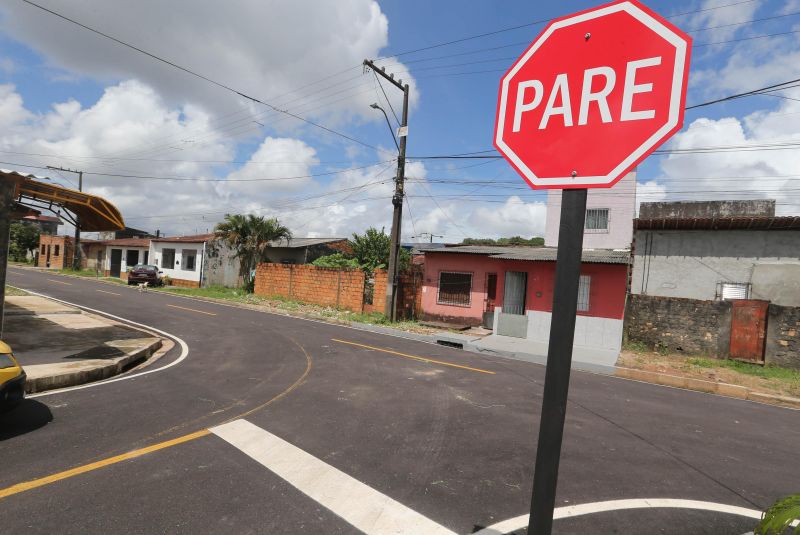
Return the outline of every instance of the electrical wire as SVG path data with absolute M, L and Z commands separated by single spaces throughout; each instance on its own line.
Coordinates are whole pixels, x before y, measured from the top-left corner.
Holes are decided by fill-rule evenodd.
M 29 0 L 19 0 L 25 3 L 103 37 L 128 48 L 209 83 L 223 89 L 233 93 L 243 98 L 294 118 L 322 130 L 363 146 L 376 150 L 384 150 L 353 137 L 284 109 L 281 109 L 270 103 L 249 95 L 226 84 L 218 81 L 152 53 L 114 37 L 101 31 L 88 26 L 53 10 Z

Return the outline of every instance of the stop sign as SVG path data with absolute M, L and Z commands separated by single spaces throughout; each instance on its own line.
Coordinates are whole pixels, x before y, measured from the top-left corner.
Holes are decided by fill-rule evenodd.
M 682 126 L 691 44 L 689 36 L 635 0 L 623 0 L 571 15 L 551 22 L 501 79 L 494 145 L 533 188 L 575 188 L 610 187 Z

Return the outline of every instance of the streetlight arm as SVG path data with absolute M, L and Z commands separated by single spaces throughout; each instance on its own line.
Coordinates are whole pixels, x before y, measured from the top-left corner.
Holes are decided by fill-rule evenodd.
M 370 105 L 372 108 L 380 110 L 384 115 L 391 134 L 394 142 L 399 153 L 400 148 L 390 121 L 387 114 L 383 108 L 376 103 Z

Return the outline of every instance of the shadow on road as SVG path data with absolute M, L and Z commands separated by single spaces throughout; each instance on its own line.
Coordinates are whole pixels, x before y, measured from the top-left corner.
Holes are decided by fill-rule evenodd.
M 35 400 L 29 399 L 24 399 L 19 406 L 6 413 L 0 414 L 0 441 L 12 438 L 27 433 L 34 431 L 44 426 L 53 420 L 53 416 L 49 408 L 44 404 Z

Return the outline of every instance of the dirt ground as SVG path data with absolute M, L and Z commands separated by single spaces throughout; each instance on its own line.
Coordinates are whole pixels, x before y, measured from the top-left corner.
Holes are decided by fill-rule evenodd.
M 623 350 L 616 365 L 625 367 L 679 376 L 738 385 L 760 392 L 776 395 L 795 397 L 800 397 L 800 372 L 773 368 L 759 369 L 752 365 L 741 365 L 729 361 L 680 355 L 665 355 L 655 352 L 642 352 Z M 747 373 L 728 367 L 734 364 L 749 369 L 751 373 Z M 779 377 L 762 377 L 753 373 L 761 373 L 768 375 L 779 375 Z

